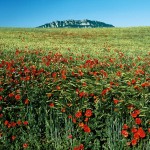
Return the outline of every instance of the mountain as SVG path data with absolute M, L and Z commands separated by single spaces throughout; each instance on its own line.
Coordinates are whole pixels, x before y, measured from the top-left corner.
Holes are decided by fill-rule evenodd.
M 94 21 L 86 19 L 84 20 L 70 20 L 58 21 L 54 21 L 50 23 L 47 23 L 36 28 L 93 28 L 108 27 L 114 27 L 113 25 L 104 23 L 105 22 L 95 21 Z

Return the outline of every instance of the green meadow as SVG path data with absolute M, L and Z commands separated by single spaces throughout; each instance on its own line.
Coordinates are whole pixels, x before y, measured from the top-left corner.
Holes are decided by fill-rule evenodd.
M 17 150 L 21 150 L 25 149 L 30 150 L 150 150 L 150 47 L 150 27 L 133 27 L 131 28 L 99 28 L 77 29 L 60 29 L 18 28 L 0 28 L 0 149 Z

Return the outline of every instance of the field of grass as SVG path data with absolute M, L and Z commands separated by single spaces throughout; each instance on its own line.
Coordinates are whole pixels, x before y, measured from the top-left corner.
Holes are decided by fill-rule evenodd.
M 150 150 L 150 47 L 150 27 L 137 27 L 135 28 L 106 28 L 84 29 L 36 29 L 0 28 L 0 149 L 19 150 L 25 149 L 30 150 L 125 150 Z

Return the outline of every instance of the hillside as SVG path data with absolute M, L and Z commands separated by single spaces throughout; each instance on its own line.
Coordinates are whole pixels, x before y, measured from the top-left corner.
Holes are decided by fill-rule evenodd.
M 94 21 L 86 19 L 84 20 L 70 20 L 58 21 L 54 21 L 50 23 L 47 23 L 38 27 L 39 28 L 92 28 L 107 27 L 114 27 L 113 25 L 104 23 L 105 22 L 95 21 Z

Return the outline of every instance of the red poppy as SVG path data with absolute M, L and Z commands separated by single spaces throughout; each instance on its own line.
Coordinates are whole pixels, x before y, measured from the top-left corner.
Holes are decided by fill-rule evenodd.
M 16 123 L 15 122 L 11 122 L 11 126 L 14 127 L 16 126 Z
M 17 137 L 13 135 L 11 138 L 13 142 L 16 138 Z
M 23 123 L 24 125 L 28 125 L 28 121 L 24 121 Z
M 72 122 L 75 123 L 76 123 L 76 119 L 74 118 L 72 118 Z
M 20 100 L 21 97 L 18 93 L 16 96 L 15 94 L 15 99 L 18 100 Z
M 65 113 L 63 112 L 66 112 L 66 110 L 67 109 L 63 108 L 62 107 L 61 112 Z
M 136 84 L 136 80 L 134 79 L 132 79 L 131 83 L 134 84 Z
M 49 105 L 51 108 L 54 107 L 54 103 L 50 103 Z
M 116 74 L 116 75 L 120 77 L 122 74 L 119 70 Z
M 119 103 L 119 100 L 115 99 L 113 99 L 113 101 L 115 105 Z
M 91 131 L 91 130 L 85 123 L 83 128 L 84 130 L 84 132 L 90 133 Z
M 131 143 L 134 147 L 137 143 L 137 140 L 136 139 L 132 139 L 131 142 Z
M 133 127 L 131 130 L 132 134 L 133 133 L 137 132 L 137 128 Z
M 87 122 L 88 122 L 89 118 L 86 117 L 84 121 Z
M 122 128 L 125 130 L 126 130 L 130 127 L 126 124 L 124 124 Z
M 146 135 L 145 131 L 141 128 L 143 127 L 140 127 L 137 132 L 138 132 L 139 136 L 142 138 L 144 138 Z
M 126 107 L 129 109 L 134 109 L 134 105 L 131 104 Z
M 127 130 L 122 130 L 121 133 L 124 137 L 128 137 L 129 134 Z
M 29 100 L 27 99 L 26 98 L 24 102 L 27 106 L 29 104 Z
M 27 148 L 28 146 L 27 142 L 26 144 L 25 142 L 23 145 L 23 148 Z
M 87 86 L 87 84 L 88 83 L 84 82 L 82 84 L 83 87 Z
M 79 76 L 83 76 L 85 74 L 80 70 L 78 70 Z
M 81 144 L 78 146 L 74 147 L 74 149 L 72 150 L 84 150 L 84 146 L 85 145 Z
M 53 72 L 52 75 L 53 78 L 56 78 L 57 77 L 57 73 L 55 72 Z
M 84 128 L 84 123 L 82 121 L 80 124 L 79 122 L 79 127 Z
M 21 125 L 22 122 L 19 120 L 17 122 L 18 125 Z
M 85 113 L 86 118 L 87 117 L 91 117 L 92 115 L 92 110 L 91 109 L 87 109 Z
M 75 116 L 76 118 L 80 118 L 82 115 L 82 111 L 77 111 L 79 112 L 76 112 Z
M 2 88 L 0 88 L 0 92 L 1 92 L 5 89 Z
M 135 118 L 140 114 L 140 110 L 134 110 L 131 114 L 132 117 Z
M 135 139 L 139 139 L 140 137 L 137 131 L 136 134 L 135 132 L 133 136 L 134 138 Z
M 82 144 L 80 144 L 79 147 L 80 150 L 84 150 L 84 145 Z
M 103 96 L 108 92 L 110 91 L 110 88 L 107 88 L 105 89 L 101 92 L 102 97 Z
M 3 116 L 3 114 L 0 114 L 0 118 L 4 117 Z
M 10 128 L 11 128 L 11 123 L 8 123 L 7 127 Z
M 85 96 L 85 92 L 80 92 L 79 95 L 80 99 L 81 98 Z
M 60 86 L 56 86 L 56 89 L 59 90 L 61 89 Z
M 5 120 L 4 125 L 8 125 L 9 121 Z
M 150 85 L 150 83 L 146 82 L 145 82 L 140 85 L 144 88 L 145 87 L 149 87 Z
M 14 93 L 8 93 L 10 94 L 7 96 L 12 97 L 14 96 Z
M 68 118 L 71 119 L 72 119 L 72 115 L 69 115 Z
M 142 121 L 140 118 L 136 118 L 135 120 L 136 124 L 140 125 Z
M 74 137 L 72 135 L 68 135 L 68 138 L 71 139 Z

